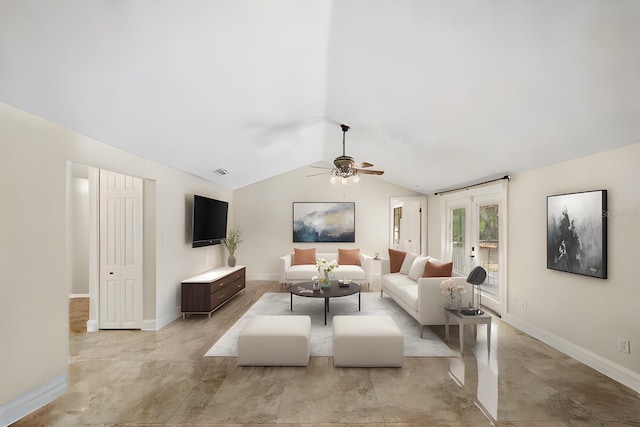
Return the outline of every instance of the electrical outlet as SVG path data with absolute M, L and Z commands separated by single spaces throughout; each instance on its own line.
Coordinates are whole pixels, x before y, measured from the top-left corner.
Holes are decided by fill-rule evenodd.
M 527 308 L 527 304 L 526 300 L 521 300 L 520 302 L 520 306 L 522 310 L 526 310 Z
M 623 339 L 625 338 L 618 337 L 617 339 L 618 347 L 618 351 L 623 353 L 630 354 L 630 341 L 627 339 Z

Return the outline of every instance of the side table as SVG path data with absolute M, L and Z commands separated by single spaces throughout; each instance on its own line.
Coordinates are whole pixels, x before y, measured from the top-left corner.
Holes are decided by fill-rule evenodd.
M 474 336 L 477 336 L 477 324 L 487 324 L 487 346 L 488 352 L 490 352 L 491 336 L 491 316 L 486 314 L 478 315 L 464 315 L 458 311 L 456 311 L 445 308 L 445 337 L 446 341 L 449 341 L 449 329 L 450 321 L 453 321 L 459 325 L 460 354 L 462 354 L 464 347 L 464 325 L 474 325 Z

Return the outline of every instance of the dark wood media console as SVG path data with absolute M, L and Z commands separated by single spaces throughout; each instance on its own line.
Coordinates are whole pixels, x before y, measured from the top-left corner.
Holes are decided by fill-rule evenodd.
M 212 312 L 228 301 L 239 292 L 245 289 L 246 277 L 246 270 L 245 266 L 237 266 L 235 267 L 221 267 L 206 272 L 182 281 L 181 284 L 181 308 L 183 319 L 189 314 L 206 314 L 210 317 Z

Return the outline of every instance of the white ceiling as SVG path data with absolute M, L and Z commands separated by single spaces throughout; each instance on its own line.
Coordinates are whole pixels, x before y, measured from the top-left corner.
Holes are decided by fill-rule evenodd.
M 31 112 L 96 139 L 160 163 L 198 175 L 232 190 L 318 161 L 328 164 L 342 152 L 340 122 L 352 126 L 347 135 L 347 154 L 387 172 L 381 177 L 366 177 L 361 185 L 378 178 L 426 193 L 541 166 L 640 141 L 640 2 L 633 0 L 333 0 L 58 0 L 54 1 L 2 0 L 0 7 L 0 101 Z M 221 178 L 212 171 L 223 167 L 231 173 Z

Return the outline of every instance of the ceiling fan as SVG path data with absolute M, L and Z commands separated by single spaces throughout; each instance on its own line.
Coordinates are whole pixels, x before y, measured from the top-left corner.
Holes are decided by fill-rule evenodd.
M 343 133 L 342 144 L 343 151 L 342 156 L 337 157 L 334 161 L 334 168 L 328 168 L 317 166 L 311 166 L 315 168 L 326 169 L 330 169 L 330 179 L 331 183 L 336 183 L 339 179 L 344 186 L 347 184 L 349 178 L 353 178 L 353 181 L 357 183 L 360 179 L 358 174 L 381 175 L 385 172 L 384 171 L 367 169 L 375 165 L 368 162 L 355 163 L 355 161 L 351 156 L 347 156 L 345 150 L 345 136 L 350 127 L 344 124 L 340 124 Z M 326 173 L 307 175 L 310 176 L 314 176 L 326 174 Z

